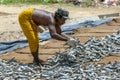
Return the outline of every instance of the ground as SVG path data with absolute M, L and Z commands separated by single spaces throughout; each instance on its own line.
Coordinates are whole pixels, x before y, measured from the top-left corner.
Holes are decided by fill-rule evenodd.
M 63 7 L 67 9 L 70 13 L 70 17 L 71 19 L 76 18 L 84 18 L 98 15 L 107 14 L 115 13 L 119 13 L 120 11 L 119 7 L 94 7 L 84 8 L 77 6 L 75 6 L 70 4 L 64 5 L 66 4 L 58 4 L 40 5 L 42 4 L 30 5 L 21 4 L 17 5 L 0 5 L 0 35 L 3 35 L 1 36 L 0 37 L 1 38 L 0 40 L 3 41 L 9 41 L 11 37 L 10 36 L 15 36 L 14 38 L 18 38 L 25 35 L 21 34 L 21 29 L 18 23 L 18 16 L 19 12 L 26 8 L 31 7 L 42 9 L 52 12 L 53 12 L 59 7 Z M 118 30 L 120 30 L 119 23 L 116 23 L 112 22 L 107 24 L 101 25 L 100 26 L 102 27 L 88 28 L 82 28 L 77 31 L 74 35 L 70 35 L 70 36 L 74 36 L 79 38 L 81 42 L 85 42 L 90 36 L 100 37 L 104 37 L 105 35 L 113 33 L 117 31 Z M 55 52 L 61 50 L 61 51 L 65 49 L 68 46 L 64 46 L 62 45 L 66 42 L 62 41 L 58 41 L 53 39 L 50 39 L 50 40 L 42 42 L 40 42 L 39 55 L 40 58 L 44 60 L 45 60 L 55 54 Z M 21 62 L 26 63 L 31 63 L 32 61 L 32 57 L 31 55 L 28 47 L 24 47 L 26 48 L 18 49 L 10 52 L 4 53 L 6 54 L 0 55 L 1 60 L 2 59 L 10 59 L 14 57 L 15 57 L 15 59 Z M 103 63 L 111 61 L 120 61 L 120 55 L 118 54 L 119 55 L 115 55 L 107 57 L 100 61 L 100 63 Z M 9 34 L 9 37 L 7 36 L 6 38 L 5 35 L 9 32 L 18 32 L 17 35 L 15 34 Z M 4 36 L 3 34 L 4 32 Z

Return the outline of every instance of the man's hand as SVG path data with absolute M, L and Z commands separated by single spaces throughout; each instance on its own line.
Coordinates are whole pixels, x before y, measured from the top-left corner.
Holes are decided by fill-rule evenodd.
M 71 47 L 75 48 L 78 41 L 79 40 L 73 39 L 75 38 L 71 38 L 67 41 L 66 45 L 70 46 Z

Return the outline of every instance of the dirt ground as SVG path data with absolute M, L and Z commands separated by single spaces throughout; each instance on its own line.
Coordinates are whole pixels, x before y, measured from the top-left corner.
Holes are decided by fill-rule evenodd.
M 110 8 L 104 7 L 98 7 L 82 8 L 78 6 L 74 6 L 69 4 L 68 5 L 62 4 L 44 5 L 39 4 L 35 5 L 30 5 L 21 4 L 17 5 L 0 5 L 0 33 L 4 32 L 13 31 L 21 31 L 21 29 L 18 23 L 18 15 L 20 11 L 29 7 L 39 8 L 42 9 L 47 10 L 51 12 L 53 12 L 59 7 L 63 7 L 67 9 L 70 13 L 70 18 L 84 18 L 98 15 L 105 14 L 116 13 L 120 13 L 120 11 L 119 7 L 108 7 Z M 87 28 L 85 27 L 80 29 L 75 32 L 75 34 L 71 35 L 70 36 L 79 38 L 81 42 L 85 42 L 90 36 L 93 36 L 98 38 L 103 37 L 108 34 L 111 34 L 117 31 L 118 30 L 120 30 L 120 26 L 119 28 L 120 22 L 118 21 L 119 22 L 114 22 L 115 21 L 102 25 L 100 25 L 100 27 Z M 59 50 L 63 51 L 67 46 L 63 46 L 63 45 L 65 42 L 64 41 L 60 41 L 52 39 L 50 39 L 50 40 L 42 42 L 40 42 L 39 55 L 40 58 L 44 60 L 45 60 L 55 54 L 55 52 L 59 51 Z M 21 62 L 26 63 L 31 63 L 32 61 L 33 60 L 28 47 L 24 47 L 26 48 L 19 49 L 9 52 L 6 53 L 1 55 L 0 56 L 1 59 L 10 59 L 14 57 L 15 57 L 15 59 Z M 115 55 L 109 56 L 101 60 L 99 63 L 105 63 L 111 61 L 120 61 L 120 54 Z M 4 37 L 5 36 L 1 37 L 4 38 Z

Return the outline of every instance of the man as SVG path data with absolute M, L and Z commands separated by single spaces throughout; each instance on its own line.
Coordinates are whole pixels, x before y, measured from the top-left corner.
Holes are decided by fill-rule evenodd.
M 22 29 L 28 41 L 31 53 L 34 59 L 34 62 L 38 63 L 36 64 L 38 65 L 42 64 L 43 61 L 41 59 L 40 60 L 38 56 L 39 42 L 38 32 L 43 32 L 43 28 L 42 30 L 39 26 L 38 28 L 39 25 L 44 26 L 48 26 L 49 31 L 52 38 L 59 40 L 66 41 L 69 39 L 70 39 L 67 35 L 63 34 L 61 30 L 61 25 L 63 25 L 68 18 L 69 14 L 69 12 L 67 10 L 60 8 L 55 11 L 55 13 L 47 12 L 48 11 L 33 8 L 29 8 L 27 9 L 22 11 L 19 15 L 19 22 Z

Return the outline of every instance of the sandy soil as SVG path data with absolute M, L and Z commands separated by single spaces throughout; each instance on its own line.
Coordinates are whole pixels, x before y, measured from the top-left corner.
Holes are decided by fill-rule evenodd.
M 0 34 L 4 33 L 5 34 L 1 37 L 1 42 L 7 33 L 6 33 L 11 31 L 13 32 L 17 32 L 17 35 L 13 34 L 10 33 L 9 36 L 16 36 L 13 38 L 18 38 L 25 35 L 21 34 L 20 35 L 21 29 L 18 23 L 18 15 L 20 11 L 29 7 L 39 8 L 42 9 L 47 10 L 53 12 L 59 7 L 63 7 L 69 10 L 70 14 L 70 18 L 84 18 L 88 17 L 93 16 L 104 14 L 117 13 L 119 13 L 120 11 L 119 7 L 112 7 L 108 8 L 104 7 L 100 7 L 82 8 L 78 6 L 74 6 L 69 4 L 67 5 L 62 4 L 44 5 L 36 4 L 38 5 L 27 5 L 21 4 L 17 5 L 0 5 Z M 79 35 L 80 40 L 83 42 L 84 42 L 92 35 L 101 37 L 106 35 L 114 32 L 119 29 L 120 31 L 120 28 L 116 23 L 117 27 L 113 25 L 112 24 L 110 28 L 107 26 L 109 25 L 102 25 L 101 27 L 93 29 L 89 28 L 80 29 L 80 33 L 79 33 L 75 35 L 81 34 Z M 63 50 L 67 47 L 62 45 L 66 42 L 60 41 L 59 41 L 51 39 L 51 40 L 43 42 L 40 43 L 40 53 L 39 57 L 41 57 L 41 59 L 45 60 L 49 57 L 55 54 L 56 51 L 61 50 Z M 29 48 L 27 47 L 24 48 L 15 50 L 2 55 L 0 55 L 0 58 L 5 59 L 10 59 L 14 57 L 15 57 L 15 59 L 20 61 L 24 63 L 27 63 L 32 62 L 32 57 L 29 51 Z M 101 62 L 101 63 L 105 62 L 119 60 L 120 62 L 120 55 L 117 55 L 117 57 L 112 56 L 108 57 L 102 61 Z M 98 33 L 94 32 L 94 30 L 101 31 L 108 29 L 108 27 L 109 29 L 108 32 L 106 32 L 101 36 L 101 32 Z M 89 30 L 93 31 L 93 33 L 89 35 L 83 34 L 89 32 Z M 7 35 L 7 37 L 5 39 L 9 40 Z M 84 35 L 84 37 L 82 36 L 80 36 L 80 35 Z M 58 43 L 60 44 L 55 44 Z M 54 46 L 53 44 L 54 42 Z
M 119 7 L 109 7 L 111 8 L 104 7 L 100 7 L 94 8 L 96 7 L 88 8 L 82 8 L 78 6 L 68 5 L 57 4 L 45 5 L 26 5 L 20 4 L 18 5 L 0 5 L 0 21 L 1 19 L 0 24 L 0 32 L 5 31 L 15 31 L 13 30 L 17 31 L 21 30 L 18 23 L 18 15 L 21 10 L 31 7 L 42 9 L 52 12 L 53 12 L 59 7 L 63 7 L 67 9 L 68 11 L 69 9 L 70 14 L 70 18 L 79 18 L 77 17 L 82 18 L 98 15 L 105 14 L 115 13 L 119 13 L 120 11 Z

